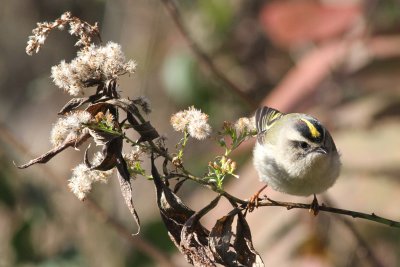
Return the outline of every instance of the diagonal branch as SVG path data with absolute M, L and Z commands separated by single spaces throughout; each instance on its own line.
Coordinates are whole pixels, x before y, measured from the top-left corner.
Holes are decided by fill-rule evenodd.
M 210 58 L 200 47 L 193 39 L 190 35 L 185 27 L 183 22 L 182 17 L 175 3 L 171 0 L 161 0 L 169 14 L 173 20 L 177 28 L 187 42 L 189 46 L 192 50 L 195 55 L 201 63 L 205 66 L 222 82 L 246 103 L 248 107 L 253 108 L 257 107 L 257 105 L 253 99 L 251 98 L 244 92 L 245 90 L 241 88 L 227 77 L 214 63 Z
M 350 210 L 342 209 L 331 207 L 322 204 L 318 206 L 318 211 L 333 213 L 349 216 L 353 218 L 358 218 L 371 221 L 382 224 L 392 227 L 396 228 L 400 228 L 400 222 L 389 219 L 379 216 L 374 213 L 369 214 Z M 242 209 L 248 208 L 249 200 L 243 200 L 230 194 L 229 193 L 218 188 L 212 183 L 208 182 L 204 179 L 200 177 L 197 177 L 188 173 L 183 174 L 174 174 L 174 175 L 186 178 L 202 185 L 212 190 L 217 193 L 222 195 L 232 203 L 235 203 L 240 205 Z M 288 202 L 277 201 L 267 198 L 258 202 L 258 207 L 283 207 L 288 210 L 295 209 L 304 209 L 311 210 L 311 204 Z
M 374 213 L 368 214 L 360 212 L 337 208 L 331 207 L 322 204 L 317 207 L 319 211 L 334 213 L 349 216 L 354 218 L 358 218 L 371 221 L 382 224 L 392 227 L 396 228 L 400 228 L 400 222 L 392 220 L 379 216 Z M 219 188 L 213 183 L 208 181 L 202 177 L 198 177 L 192 174 L 188 171 L 182 167 L 181 168 L 182 174 L 178 173 L 174 173 L 174 176 L 178 177 L 186 178 L 204 186 L 212 190 L 217 193 L 222 195 L 232 203 L 236 203 L 242 206 L 243 209 L 246 208 L 250 201 L 238 198 Z M 258 202 L 258 206 L 273 206 L 284 207 L 289 210 L 292 209 L 306 209 L 310 210 L 311 204 L 287 202 L 276 201 L 269 198 L 263 200 Z M 161 149 L 152 142 L 154 141 L 149 141 L 152 150 L 172 163 L 172 156 L 166 151 Z M 140 120 L 144 119 L 140 116 L 139 116 Z

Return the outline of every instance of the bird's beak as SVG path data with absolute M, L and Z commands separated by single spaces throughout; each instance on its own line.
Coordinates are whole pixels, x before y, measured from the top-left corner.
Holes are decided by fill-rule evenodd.
M 319 147 L 318 147 L 313 150 L 313 152 L 315 152 L 323 154 L 328 154 L 327 148 L 323 146 Z

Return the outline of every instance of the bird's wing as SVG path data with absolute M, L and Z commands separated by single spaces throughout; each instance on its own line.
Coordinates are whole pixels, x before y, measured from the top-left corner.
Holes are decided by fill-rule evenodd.
M 255 119 L 257 130 L 258 141 L 262 144 L 264 140 L 265 134 L 272 126 L 275 122 L 281 118 L 284 114 L 277 110 L 276 109 L 264 106 L 265 107 L 258 108 L 255 115 Z

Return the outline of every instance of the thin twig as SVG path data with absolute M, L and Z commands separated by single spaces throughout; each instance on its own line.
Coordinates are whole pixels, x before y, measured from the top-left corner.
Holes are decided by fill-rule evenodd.
M 379 216 L 374 213 L 368 214 L 360 212 L 326 206 L 323 204 L 318 206 L 318 211 L 333 213 L 349 216 L 354 218 L 358 218 L 367 220 L 386 225 L 392 227 L 396 228 L 400 228 L 400 222 L 392 220 Z M 243 200 L 232 195 L 227 192 L 216 187 L 214 183 L 209 182 L 205 179 L 190 174 L 186 171 L 187 173 L 179 175 L 180 174 L 175 174 L 176 176 L 180 176 L 201 184 L 212 190 L 217 193 L 222 195 L 229 200 L 241 205 L 244 210 L 250 202 L 247 200 Z M 305 209 L 310 210 L 311 204 L 298 203 L 290 202 L 284 202 L 273 200 L 268 198 L 258 202 L 258 207 L 268 206 L 283 207 L 288 210 L 293 209 Z
M 372 221 L 386 225 L 391 227 L 400 228 L 400 222 L 384 218 L 375 214 L 376 213 L 368 214 L 364 213 L 355 211 L 348 210 L 325 206 L 324 204 L 318 206 L 319 211 L 334 213 Z M 217 193 L 222 195 L 230 201 L 236 202 L 238 204 L 242 205 L 245 209 L 249 203 L 249 201 L 238 198 L 217 187 L 214 183 L 210 182 L 204 178 L 193 175 L 183 167 L 181 167 L 182 175 L 176 174 L 176 176 L 180 176 L 201 184 Z M 306 209 L 310 210 L 312 204 L 297 203 L 276 201 L 269 198 L 263 200 L 258 202 L 258 206 L 275 206 L 284 207 L 289 210 L 297 208 L 298 209 Z M 158 154 L 162 156 L 167 159 L 171 162 L 173 157 L 165 150 L 160 149 L 153 141 L 149 141 L 151 148 Z M 144 122 L 145 120 L 139 113 L 138 117 L 140 121 Z
M 392 220 L 379 216 L 374 213 L 368 214 L 360 212 L 336 208 L 327 206 L 323 204 L 318 206 L 319 211 L 334 213 L 372 221 L 396 228 L 400 228 L 400 222 Z M 214 183 L 210 182 L 203 178 L 191 174 L 186 170 L 182 168 L 184 174 L 175 174 L 176 176 L 180 176 L 188 179 L 203 185 L 217 193 L 222 195 L 229 200 L 241 205 L 245 209 L 249 203 L 249 201 L 238 198 L 221 189 L 216 187 Z M 312 204 L 297 203 L 276 201 L 268 198 L 258 202 L 258 207 L 265 206 L 271 206 L 284 207 L 289 210 L 292 209 L 306 209 L 310 210 Z M 172 161 L 172 157 L 165 151 L 160 150 L 158 147 L 153 144 L 157 153 L 165 157 L 170 161 Z
M 320 211 L 334 213 L 349 216 L 354 218 L 358 218 L 376 222 L 382 224 L 392 227 L 396 228 L 400 228 L 400 222 L 392 220 L 379 216 L 374 213 L 368 214 L 360 212 L 342 209 L 331 207 L 326 206 L 323 204 L 318 206 L 318 210 Z M 298 203 L 277 201 L 267 198 L 268 199 L 258 202 L 259 206 L 271 206 L 284 207 L 289 210 L 292 209 L 311 209 L 311 204 Z
M 246 103 L 248 107 L 253 108 L 257 107 L 257 105 L 253 99 L 251 98 L 244 92 L 245 90 L 241 88 L 229 79 L 214 63 L 210 58 L 200 47 L 193 39 L 190 35 L 185 27 L 183 22 L 182 17 L 175 3 L 171 0 L 161 0 L 175 24 L 179 31 L 187 42 L 189 46 L 198 59 L 202 63 L 221 81 Z
M 158 262 L 160 266 L 171 267 L 175 266 L 171 261 L 166 254 L 159 250 L 146 240 L 138 236 L 132 236 L 132 233 L 124 226 L 119 222 L 112 217 L 100 206 L 91 198 L 86 198 L 85 201 L 87 208 L 91 210 L 110 227 L 116 231 L 120 236 L 132 244 L 133 247 L 147 255 Z M 0 122 L 0 138 L 10 145 L 22 154 L 26 155 L 31 158 L 33 158 L 33 156 L 24 144 L 15 138 L 15 136 L 4 123 Z M 62 178 L 55 173 L 46 165 L 40 165 L 42 169 L 48 177 L 54 177 L 57 179 L 49 179 L 61 185 L 61 187 L 65 187 L 65 183 L 64 183 Z
M 317 207 L 319 211 L 334 213 L 353 217 L 354 218 L 359 218 L 383 224 L 391 227 L 400 228 L 400 222 L 384 218 L 375 214 L 375 213 L 370 214 L 354 211 L 342 209 L 331 207 L 326 206 L 322 204 Z M 241 205 L 245 209 L 249 203 L 249 201 L 238 198 L 230 194 L 219 188 L 212 182 L 202 177 L 198 177 L 192 174 L 188 171 L 182 166 L 180 169 L 182 172 L 181 177 L 186 178 L 202 185 L 212 190 L 217 193 L 222 195 L 229 200 Z M 311 209 L 311 204 L 284 202 L 276 201 L 268 198 L 258 202 L 258 206 L 277 206 L 284 207 L 289 210 L 290 209 Z M 172 162 L 173 157 L 169 154 L 167 150 L 162 149 L 156 145 L 153 141 L 148 141 L 149 144 L 152 150 L 169 161 Z M 145 123 L 146 121 L 142 115 L 138 112 L 135 114 L 141 123 Z

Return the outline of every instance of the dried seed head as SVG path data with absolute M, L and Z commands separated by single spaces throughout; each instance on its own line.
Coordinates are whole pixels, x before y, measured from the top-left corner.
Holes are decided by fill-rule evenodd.
M 113 115 L 107 111 L 105 115 L 103 112 L 99 112 L 95 115 L 95 119 L 96 123 L 100 124 L 100 123 L 104 125 L 109 128 L 114 129 L 115 127 L 115 119 Z
M 181 111 L 177 113 L 176 113 L 171 117 L 170 122 L 173 127 L 175 131 L 179 131 L 183 132 L 186 128 L 189 122 L 185 111 Z
M 105 171 L 91 170 L 87 165 L 82 163 L 77 166 L 73 169 L 72 175 L 69 181 L 68 185 L 71 191 L 76 195 L 79 200 L 84 200 L 86 196 L 91 190 L 93 182 L 103 182 L 103 183 L 107 182 L 113 171 L 114 170 Z M 95 155 L 93 162 L 94 164 L 101 162 L 102 158 L 102 154 L 98 152 Z
M 126 162 L 129 166 L 131 166 L 135 163 L 139 161 L 140 161 L 140 157 L 143 153 L 143 151 L 141 147 L 139 146 L 134 146 L 130 152 L 126 154 L 124 152 L 123 156 Z
M 239 118 L 234 125 L 234 127 L 236 131 L 241 133 L 244 132 L 251 132 L 255 130 L 255 126 L 254 117 L 252 118 L 242 117 L 244 118 Z
M 190 123 L 189 124 L 188 129 L 189 135 L 196 139 L 201 140 L 203 140 L 208 137 L 211 133 L 211 126 L 206 122 L 208 121 L 199 120 L 195 120 Z
M 69 24 L 70 28 L 69 33 L 80 38 L 75 45 L 78 46 L 83 46 L 88 47 L 92 42 L 92 36 L 99 36 L 99 30 L 96 22 L 93 26 L 86 22 L 81 20 L 77 17 L 73 17 L 70 12 L 65 12 L 61 17 L 57 19 L 53 22 L 41 22 L 37 23 L 37 27 L 32 30 L 33 35 L 29 36 L 29 39 L 27 43 L 26 52 L 28 55 L 32 55 L 34 53 L 38 53 L 41 47 L 44 43 L 50 32 L 54 29 L 64 30 L 65 26 Z
M 190 136 L 198 140 L 202 140 L 208 137 L 211 133 L 211 127 L 208 123 L 208 115 L 194 108 L 195 107 L 191 107 L 187 110 L 181 111 L 175 114 L 171 118 L 171 124 L 176 131 L 183 131 L 187 130 Z
M 131 60 L 127 61 L 126 60 L 120 45 L 109 41 L 106 46 L 98 46 L 92 45 L 79 51 L 76 58 L 69 63 L 63 61 L 58 65 L 51 68 L 51 76 L 56 86 L 64 90 L 73 96 L 83 93 L 83 89 L 89 86 L 87 81 L 96 81 L 99 83 L 103 83 L 109 80 L 117 79 L 117 77 L 127 73 L 134 73 L 136 68 L 135 62 Z
M 76 138 L 81 133 L 83 128 L 85 127 L 84 124 L 87 124 L 92 118 L 91 114 L 86 111 L 77 111 L 68 114 L 64 117 L 58 119 L 58 120 L 54 125 L 51 132 L 50 140 L 53 146 L 57 146 L 61 144 L 68 138 Z

